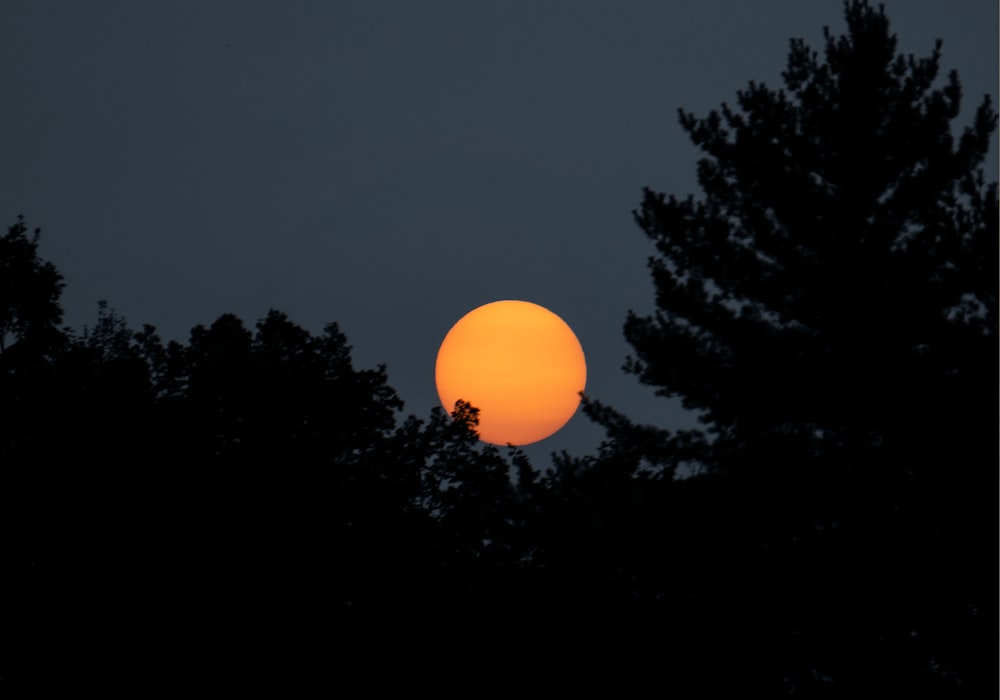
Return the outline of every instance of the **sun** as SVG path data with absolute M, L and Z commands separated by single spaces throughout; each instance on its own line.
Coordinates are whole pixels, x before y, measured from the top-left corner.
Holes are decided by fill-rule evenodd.
M 464 400 L 480 410 L 478 432 L 483 441 L 500 445 L 527 445 L 547 438 L 562 428 L 576 412 L 586 383 L 586 362 L 580 342 L 567 324 L 556 314 L 541 306 L 526 301 L 504 300 L 483 305 L 469 312 L 454 325 L 443 340 L 437 355 L 435 377 L 439 397 L 446 410 L 452 411 L 457 400 Z

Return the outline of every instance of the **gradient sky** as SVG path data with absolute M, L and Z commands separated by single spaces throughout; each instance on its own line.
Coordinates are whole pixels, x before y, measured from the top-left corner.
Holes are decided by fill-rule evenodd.
M 754 80 L 778 86 L 791 37 L 802 37 L 821 50 L 823 25 L 844 32 L 841 0 L 732 0 L 448 2 L 75 1 L 5 0 L 0 9 L 0 95 L 0 224 L 11 225 L 19 213 L 43 231 L 41 253 L 64 273 L 66 322 L 77 330 L 95 319 L 98 300 L 106 300 L 135 327 L 151 322 L 165 338 L 185 339 L 191 327 L 232 311 L 250 326 L 274 307 L 315 333 L 332 320 L 348 335 L 357 367 L 387 363 L 390 381 L 406 402 L 406 412 L 425 417 L 437 401 L 433 380 L 435 351 L 452 324 L 473 307 L 498 299 L 523 299 L 544 305 L 564 318 L 578 334 L 589 362 L 588 393 L 640 420 L 668 427 L 691 426 L 691 417 L 620 371 L 629 349 L 620 332 L 627 310 L 652 311 L 653 297 L 645 262 L 652 249 L 630 217 L 645 186 L 680 195 L 698 192 L 693 173 L 698 154 L 676 122 L 678 107 L 703 115 Z M 965 89 L 963 124 L 984 93 L 998 94 L 998 5 L 996 0 L 889 0 L 885 4 L 903 52 L 928 55 L 937 36 L 944 40 L 942 67 L 958 70 Z M 592 452 L 603 433 L 579 414 L 561 433 L 528 450 L 538 467 L 552 451 Z M 997 179 L 996 141 L 987 175 Z

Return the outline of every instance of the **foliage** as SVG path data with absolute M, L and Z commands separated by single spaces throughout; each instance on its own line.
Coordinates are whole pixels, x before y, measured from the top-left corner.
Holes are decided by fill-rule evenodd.
M 703 198 L 669 196 L 647 190 L 635 219 L 657 249 L 650 261 L 657 311 L 648 317 L 629 313 L 624 332 L 635 353 L 625 368 L 664 396 L 677 396 L 702 418 L 703 430 L 679 434 L 640 428 L 595 401 L 586 410 L 610 431 L 603 461 L 636 455 L 672 474 L 680 458 L 708 473 L 673 486 L 696 500 L 681 507 L 688 516 L 706 508 L 726 523 L 721 530 L 703 524 L 689 547 L 711 549 L 724 568 L 692 582 L 686 594 L 704 602 L 711 618 L 730 629 L 740 620 L 756 629 L 765 645 L 732 650 L 761 677 L 789 692 L 855 694 L 881 687 L 973 694 L 993 678 L 978 647 L 995 620 L 993 549 L 982 538 L 992 527 L 992 491 L 996 470 L 995 416 L 997 377 L 997 186 L 984 180 L 982 166 L 997 119 L 987 96 L 967 127 L 956 134 L 961 92 L 955 73 L 939 84 L 940 43 L 926 59 L 898 55 L 885 13 L 859 1 L 846 4 L 847 35 L 826 33 L 823 56 L 794 39 L 780 90 L 753 82 L 728 105 L 702 119 L 681 111 L 680 123 L 705 155 L 697 167 Z M 747 608 L 716 605 L 721 597 L 740 599 Z M 715 577 L 741 582 L 721 590 Z M 652 497 L 643 507 L 654 509 L 665 503 Z
M 338 666 L 355 675 L 385 656 L 362 654 L 368 643 L 381 646 L 376 629 L 410 640 L 418 629 L 467 626 L 466 605 L 480 606 L 497 586 L 498 572 L 516 561 L 513 512 L 516 507 L 510 464 L 496 449 L 479 447 L 474 408 L 460 405 L 453 418 L 436 409 L 427 424 L 413 416 L 397 425 L 402 403 L 388 383 L 385 367 L 362 371 L 353 366 L 346 337 L 334 323 L 315 336 L 274 310 L 249 331 L 238 317 L 226 314 L 207 327 L 195 326 L 188 341 L 163 343 L 152 326 L 133 332 L 124 319 L 102 301 L 95 324 L 47 349 L 50 361 L 0 376 L 0 456 L 9 542 L 4 561 L 21 604 L 16 675 L 35 669 L 54 651 L 47 629 L 112 629 L 127 635 L 137 609 L 144 627 L 159 630 L 159 647 L 180 636 L 191 653 L 231 664 L 266 653 L 266 662 L 284 667 L 315 651 L 322 638 L 312 626 L 352 634 L 358 654 L 342 653 Z M 139 668 L 153 661 L 128 648 L 117 650 Z M 84 639 L 62 640 L 85 658 Z M 19 350 L 12 345 L 0 354 L 0 362 Z M 222 640 L 228 647 L 221 656 L 212 646 Z M 131 581 L 126 591 L 114 582 Z
M 60 328 L 62 277 L 39 253 L 21 218 L 0 241 L 0 470 L 6 582 L 17 607 L 4 631 L 13 638 L 4 677 L 52 676 L 51 666 L 109 677 L 171 673 L 259 682 L 262 677 L 376 685 L 387 676 L 433 679 L 438 690 L 463 674 L 491 686 L 508 676 L 521 683 L 555 682 L 564 691 L 609 683 L 619 695 L 654 687 L 683 696 L 845 697 L 912 694 L 975 698 L 994 689 L 992 642 L 996 619 L 993 520 L 996 465 L 997 191 L 981 170 L 997 117 L 985 99 L 964 131 L 955 131 L 961 93 L 957 76 L 939 81 L 940 45 L 924 60 L 899 55 L 883 11 L 850 1 L 845 36 L 826 34 L 823 56 L 793 40 L 781 90 L 756 83 L 702 120 L 682 111 L 680 123 L 705 154 L 697 172 L 704 196 L 681 199 L 647 190 L 635 219 L 654 245 L 655 314 L 628 314 L 624 332 L 634 351 L 626 370 L 701 415 L 702 428 L 682 431 L 639 425 L 599 401 L 586 400 L 585 412 L 606 429 L 607 439 L 594 456 L 555 455 L 550 469 L 538 471 L 518 449 L 505 452 L 476 440 L 477 409 L 466 404 L 406 419 L 385 367 L 356 369 L 346 337 L 334 323 L 315 335 L 274 310 L 252 328 L 230 313 L 165 344 L 151 325 L 137 331 L 102 301 L 95 324 L 78 334 Z M 95 651 L 97 638 L 125 640 Z
M 713 432 L 732 436 L 796 427 L 837 431 L 843 422 L 877 424 L 898 409 L 911 416 L 916 406 L 942 405 L 940 393 L 970 391 L 969 382 L 953 387 L 914 383 L 913 376 L 925 376 L 937 382 L 955 371 L 966 375 L 967 350 L 988 348 L 996 328 L 996 256 L 996 185 L 983 185 L 982 163 L 997 118 L 986 98 L 956 144 L 950 124 L 959 111 L 960 86 L 954 72 L 942 88 L 933 89 L 940 59 L 939 46 L 927 59 L 897 56 L 886 16 L 856 2 L 847 9 L 849 36 L 827 39 L 825 63 L 801 41 L 793 41 L 783 91 L 756 84 L 738 94 L 739 112 L 726 106 L 701 120 L 682 112 L 681 123 L 708 156 L 698 164 L 704 200 L 678 199 L 647 191 L 637 221 L 658 248 L 651 265 L 660 313 L 653 317 L 630 316 L 625 332 L 637 355 L 628 368 L 666 395 L 680 395 L 688 407 L 702 413 Z M 878 386 L 878 400 L 860 404 L 854 399 Z
M 64 285 L 60 274 L 52 263 L 43 261 L 37 256 L 37 248 L 41 230 L 36 227 L 32 236 L 28 237 L 28 228 L 21 216 L 0 239 L 0 352 L 5 352 L 16 343 L 50 343 L 62 318 L 62 311 L 58 299 Z

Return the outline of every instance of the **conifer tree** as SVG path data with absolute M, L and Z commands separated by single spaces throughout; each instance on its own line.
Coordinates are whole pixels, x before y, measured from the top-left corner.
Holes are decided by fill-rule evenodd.
M 962 94 L 957 74 L 940 77 L 941 42 L 924 59 L 900 54 L 884 10 L 856 0 L 845 4 L 846 35 L 825 34 L 822 54 L 793 39 L 781 88 L 753 82 L 730 104 L 699 118 L 682 110 L 679 122 L 704 155 L 697 168 L 703 196 L 682 198 L 647 190 L 635 218 L 657 251 L 650 261 L 657 309 L 650 315 L 629 314 L 623 330 L 634 351 L 625 368 L 663 396 L 677 397 L 702 420 L 701 430 L 678 433 L 640 429 L 606 406 L 590 401 L 585 410 L 609 430 L 603 461 L 659 464 L 666 480 L 680 461 L 698 465 L 704 474 L 674 488 L 674 503 L 704 527 L 701 512 L 717 513 L 715 533 L 702 532 L 689 548 L 715 552 L 710 574 L 684 585 L 690 600 L 703 599 L 722 629 L 738 621 L 757 630 L 759 646 L 734 652 L 792 692 L 932 689 L 951 694 L 995 685 L 984 643 L 996 625 L 995 525 L 997 365 L 997 185 L 985 181 L 983 165 L 998 118 L 987 96 L 964 128 L 956 127 Z

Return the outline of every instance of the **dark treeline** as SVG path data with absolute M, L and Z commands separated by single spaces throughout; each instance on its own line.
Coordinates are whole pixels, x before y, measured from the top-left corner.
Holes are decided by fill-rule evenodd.
M 679 122 L 705 154 L 698 171 L 702 197 L 682 199 L 647 191 L 635 219 L 656 248 L 650 263 L 658 310 L 650 318 L 629 314 L 624 331 L 635 352 L 625 370 L 700 415 L 701 428 L 683 432 L 638 425 L 599 401 L 586 400 L 584 411 L 608 432 L 597 454 L 580 459 L 558 454 L 542 469 L 517 451 L 478 443 L 474 407 L 407 418 L 383 368 L 356 369 L 337 325 L 313 335 L 276 310 L 252 327 L 230 314 L 192 330 L 186 343 L 162 342 L 152 327 L 135 330 L 103 303 L 93 326 L 76 332 L 62 327 L 60 273 L 38 255 L 38 235 L 19 219 L 0 240 L 0 459 L 6 620 L 5 682 L 157 685 L 211 681 L 233 688 L 275 681 L 349 693 L 388 686 L 480 696 L 503 686 L 632 690 L 684 697 L 995 696 L 997 611 L 997 189 L 981 172 L 997 118 L 987 98 L 964 130 L 955 128 L 961 94 L 957 76 L 939 77 L 939 46 L 926 59 L 899 55 L 885 15 L 864 2 L 850 2 L 845 36 L 828 35 L 821 54 L 793 40 L 781 90 L 753 83 L 735 101 L 702 119 L 682 112 Z

